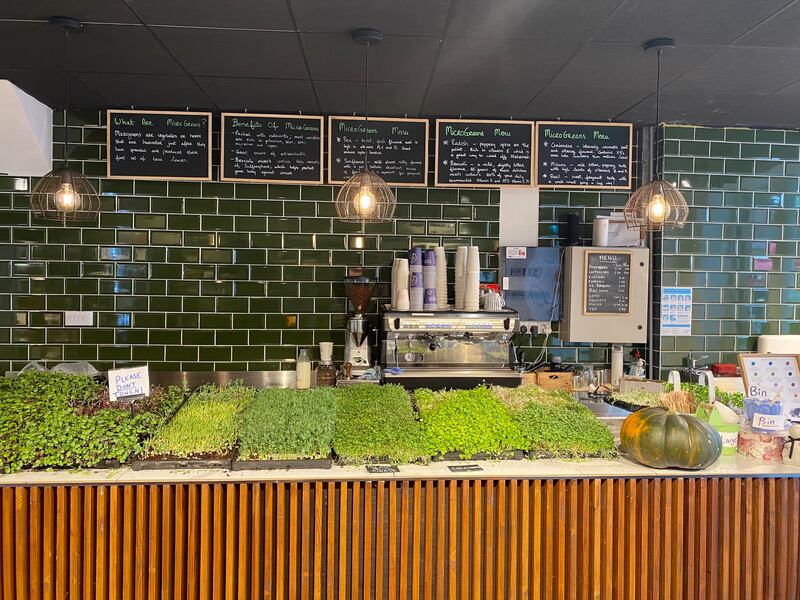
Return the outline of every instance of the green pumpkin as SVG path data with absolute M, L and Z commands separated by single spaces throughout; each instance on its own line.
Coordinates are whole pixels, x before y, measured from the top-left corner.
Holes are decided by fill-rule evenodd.
M 721 454 L 722 444 L 719 434 L 705 422 L 691 415 L 673 413 L 661 407 L 649 407 L 635 412 L 626 418 L 621 428 L 620 435 L 622 450 L 632 459 L 644 465 L 656 468 L 677 468 L 693 470 L 706 468 L 715 462 Z

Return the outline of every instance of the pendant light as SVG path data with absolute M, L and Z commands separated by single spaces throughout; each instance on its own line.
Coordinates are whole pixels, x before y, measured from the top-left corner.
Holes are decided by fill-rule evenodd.
M 383 38 L 381 32 L 369 29 L 358 29 L 353 34 L 353 41 L 365 47 L 365 110 L 363 140 L 364 163 L 362 169 L 350 177 L 344 184 L 338 194 L 335 202 L 338 218 L 343 222 L 366 223 L 388 222 L 393 218 L 396 205 L 396 199 L 393 192 L 382 178 L 369 168 L 369 155 L 367 141 L 367 129 L 369 117 L 368 93 L 369 73 L 369 52 L 370 46 L 379 44 Z
M 63 114 L 64 148 L 64 161 L 62 165 L 43 176 L 32 189 L 30 198 L 35 217 L 39 219 L 65 222 L 70 221 L 91 221 L 97 218 L 100 208 L 100 200 L 92 184 L 79 172 L 71 168 L 68 161 L 69 155 L 69 146 L 67 120 L 69 105 L 69 62 L 68 53 L 70 32 L 78 32 L 82 30 L 82 25 L 78 20 L 67 17 L 50 17 L 49 23 L 60 27 L 64 30 L 65 50 L 65 101 Z
M 688 205 L 683 195 L 674 185 L 657 175 L 653 180 L 637 189 L 630 197 L 624 208 L 625 218 L 628 228 L 639 228 L 649 231 L 662 231 L 666 229 L 678 229 L 683 227 L 688 216 Z M 671 38 L 657 38 L 647 42 L 643 45 L 644 51 L 655 51 L 657 55 L 656 125 L 660 126 L 660 94 L 661 72 L 661 56 L 664 49 L 675 48 L 675 41 Z

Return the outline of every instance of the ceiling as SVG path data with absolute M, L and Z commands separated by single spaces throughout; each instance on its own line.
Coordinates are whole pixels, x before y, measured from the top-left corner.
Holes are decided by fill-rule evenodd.
M 70 38 L 70 105 L 80 107 L 178 108 L 319 113 L 364 113 L 364 49 L 350 41 L 351 30 L 364 26 L 382 30 L 385 40 L 370 52 L 370 113 L 380 115 L 548 118 L 653 122 L 656 58 L 640 49 L 643 41 L 660 36 L 676 37 L 678 47 L 663 54 L 662 120 L 700 124 L 800 127 L 800 0 L 77 0 L 5 0 L 0 7 L 0 75 L 54 108 L 64 104 L 64 36 L 45 20 L 53 14 L 82 19 L 86 28 Z

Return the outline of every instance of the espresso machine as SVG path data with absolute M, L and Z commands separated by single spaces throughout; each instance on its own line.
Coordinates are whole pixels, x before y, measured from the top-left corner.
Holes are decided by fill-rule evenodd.
M 397 383 L 411 389 L 422 387 L 437 388 L 468 388 L 489 384 L 512 387 L 522 384 L 522 374 L 514 369 L 512 337 L 519 329 L 519 315 L 516 310 L 505 307 L 499 311 L 472 311 L 444 310 L 412 312 L 386 309 L 383 316 L 381 342 L 381 361 L 385 383 Z
M 352 376 L 357 377 L 363 374 L 371 365 L 372 354 L 370 344 L 370 335 L 372 328 L 369 322 L 364 316 L 375 289 L 376 280 L 368 277 L 347 277 L 344 281 L 344 289 L 354 311 L 353 315 L 348 318 L 347 325 L 347 334 L 345 344 L 344 363 L 350 363 L 352 367 L 350 372 Z

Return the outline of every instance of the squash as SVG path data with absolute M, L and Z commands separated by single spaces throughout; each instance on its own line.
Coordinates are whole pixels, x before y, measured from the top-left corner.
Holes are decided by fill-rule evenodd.
M 620 430 L 621 448 L 630 458 L 644 465 L 656 468 L 677 468 L 693 470 L 706 468 L 715 462 L 721 454 L 722 446 L 720 435 L 704 421 L 687 414 L 678 414 L 659 407 L 649 407 L 635 412 L 626 418 Z

